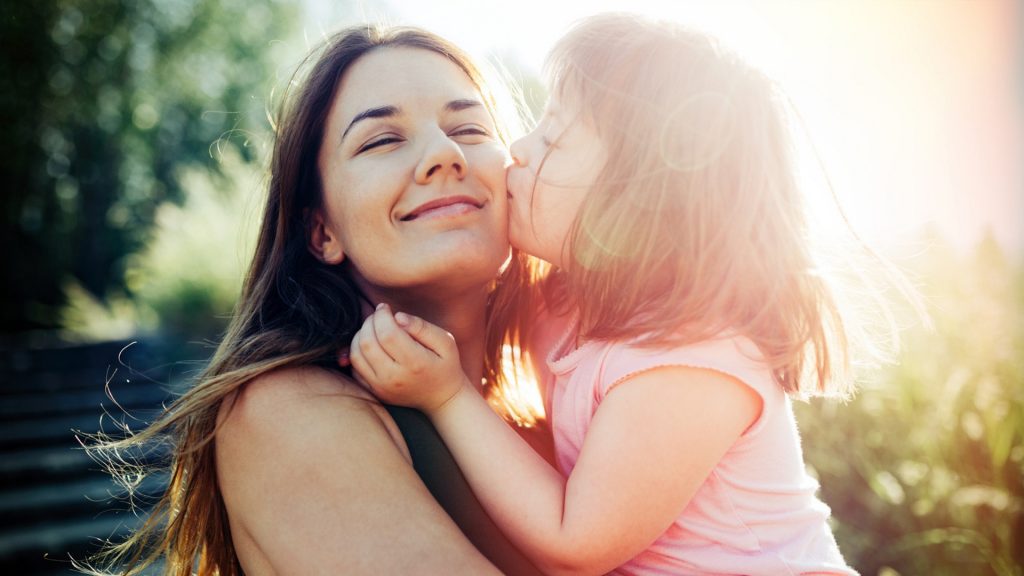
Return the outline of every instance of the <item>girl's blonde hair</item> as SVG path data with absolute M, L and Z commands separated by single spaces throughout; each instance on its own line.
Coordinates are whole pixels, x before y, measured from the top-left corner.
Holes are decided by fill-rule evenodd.
M 279 107 L 274 126 L 276 134 L 270 168 L 268 191 L 256 247 L 231 324 L 210 363 L 193 386 L 146 429 L 118 440 L 100 435 L 88 448 L 129 491 L 138 486 L 145 474 L 154 471 L 132 459 L 170 448 L 169 483 L 141 527 L 123 542 L 110 545 L 90 562 L 115 569 L 118 574 L 134 575 L 162 561 L 165 575 L 237 576 L 242 573 L 233 546 L 226 510 L 217 485 L 214 452 L 217 413 L 222 401 L 252 379 L 279 368 L 310 364 L 337 370 L 336 356 L 361 326 L 363 297 L 345 265 L 329 266 L 315 258 L 307 251 L 307 214 L 320 207 L 322 192 L 317 160 L 327 116 L 342 78 L 349 66 L 373 50 L 392 46 L 428 50 L 448 58 L 474 82 L 506 145 L 510 137 L 497 100 L 480 68 L 460 49 L 436 35 L 414 28 L 394 28 L 366 25 L 340 31 L 307 57 Z M 501 387 L 501 342 L 493 340 L 486 351 L 485 378 Z M 513 289 L 524 261 L 517 256 L 505 270 L 505 279 L 491 294 L 492 301 L 508 300 L 502 293 Z M 79 566 L 84 572 L 100 573 L 90 566 Z
M 635 339 L 644 344 L 691 343 L 726 333 L 740 334 L 755 342 L 781 385 L 791 394 L 843 392 L 849 341 L 837 300 L 812 258 L 803 200 L 797 185 L 782 96 L 770 80 L 705 35 L 671 24 L 623 14 L 606 14 L 583 20 L 555 46 L 546 65 L 553 91 L 594 127 L 609 156 L 579 213 L 569 239 L 570 260 L 563 273 L 567 293 L 581 314 L 580 336 L 591 339 Z

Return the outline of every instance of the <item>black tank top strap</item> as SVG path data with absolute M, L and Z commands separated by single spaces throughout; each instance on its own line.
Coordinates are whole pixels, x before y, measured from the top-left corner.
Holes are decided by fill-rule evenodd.
M 523 554 L 510 543 L 487 514 L 474 494 L 450 452 L 427 417 L 417 410 L 407 408 L 384 405 L 398 426 L 410 452 L 415 470 L 435 498 L 477 549 L 504 573 L 513 576 L 528 576 L 542 574 Z

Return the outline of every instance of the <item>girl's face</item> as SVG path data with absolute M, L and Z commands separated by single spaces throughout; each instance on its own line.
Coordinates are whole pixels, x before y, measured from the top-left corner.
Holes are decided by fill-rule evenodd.
M 310 247 L 323 261 L 334 265 L 347 259 L 357 282 L 374 300 L 386 300 L 389 289 L 436 287 L 451 289 L 454 283 L 482 286 L 494 278 L 508 254 L 506 189 L 504 175 L 507 154 L 475 85 L 460 68 L 446 58 L 429 50 L 402 47 L 377 49 L 361 57 L 347 69 L 329 113 L 318 159 L 323 191 L 323 209 L 313 216 Z
M 568 237 L 583 201 L 607 161 L 607 152 L 589 121 L 567 101 L 552 96 L 540 122 L 532 132 L 514 142 L 511 147 L 513 162 L 507 176 L 509 195 L 509 232 L 512 245 L 525 252 L 563 268 L 568 259 Z

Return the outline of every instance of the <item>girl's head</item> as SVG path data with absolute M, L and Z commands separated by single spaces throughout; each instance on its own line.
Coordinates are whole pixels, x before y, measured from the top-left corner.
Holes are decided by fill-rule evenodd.
M 728 330 L 754 339 L 775 370 L 776 377 L 787 390 L 798 392 L 805 367 L 817 375 L 817 388 L 824 387 L 845 347 L 839 318 L 827 287 L 816 273 L 807 244 L 802 197 L 797 188 L 780 98 L 771 81 L 706 36 L 676 25 L 621 14 L 605 14 L 582 21 L 559 42 L 549 56 L 550 106 L 534 131 L 511 146 L 515 163 L 508 176 L 511 199 L 510 235 L 514 245 L 563 269 L 570 299 L 581 311 L 581 337 L 602 339 L 643 338 L 649 341 L 696 341 Z

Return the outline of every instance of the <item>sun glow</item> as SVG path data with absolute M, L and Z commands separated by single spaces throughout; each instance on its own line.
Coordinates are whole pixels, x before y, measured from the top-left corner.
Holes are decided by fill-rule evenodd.
M 545 419 L 545 409 L 535 377 L 526 367 L 533 366 L 528 354 L 517 346 L 505 345 L 502 349 L 502 372 L 507 386 L 490 395 L 489 400 L 498 412 L 510 416 L 519 426 L 530 428 Z
M 990 227 L 1004 246 L 1019 251 L 1024 245 L 1020 216 L 1024 211 L 1024 176 L 1019 160 L 1024 154 L 1018 53 L 1014 44 L 1020 36 L 1020 6 L 1011 0 L 908 2 L 877 0 L 834 0 L 829 2 L 726 0 L 719 1 L 589 0 L 585 2 L 458 0 L 425 3 L 362 0 L 343 14 L 348 21 L 370 19 L 422 26 L 434 30 L 477 54 L 487 54 L 513 68 L 537 75 L 549 48 L 574 20 L 599 11 L 626 10 L 674 20 L 710 32 L 778 80 L 803 120 L 798 134 L 814 149 L 857 232 L 877 245 L 917 238 L 924 226 L 933 226 L 959 247 L 969 247 Z M 322 0 L 308 0 L 318 22 L 336 21 Z M 831 191 L 817 188 L 810 195 L 830 199 Z M 816 159 L 802 158 L 813 169 Z

